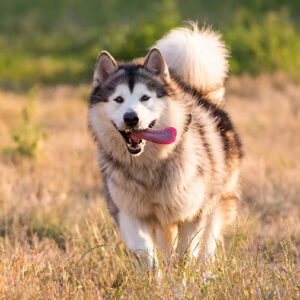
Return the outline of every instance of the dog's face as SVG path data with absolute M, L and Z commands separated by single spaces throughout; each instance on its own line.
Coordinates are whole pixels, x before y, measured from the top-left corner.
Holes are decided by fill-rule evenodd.
M 94 74 L 93 85 L 94 88 L 90 100 L 90 124 L 93 131 L 100 143 L 105 147 L 105 144 L 113 142 L 116 147 L 121 143 L 125 145 L 130 154 L 137 155 L 142 153 L 146 144 L 142 133 L 147 132 L 147 129 L 154 127 L 159 128 L 157 124 L 163 124 L 160 120 L 167 106 L 168 94 L 167 84 L 169 79 L 169 72 L 165 61 L 159 50 L 155 49 L 150 51 L 143 64 L 138 64 L 118 65 L 114 60 L 107 52 L 103 52 L 99 55 Z

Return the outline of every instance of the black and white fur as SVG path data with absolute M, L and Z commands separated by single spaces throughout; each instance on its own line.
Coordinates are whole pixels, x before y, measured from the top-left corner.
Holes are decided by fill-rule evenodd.
M 99 146 L 99 160 L 107 194 L 107 205 L 118 226 L 122 239 L 129 249 L 142 257 L 151 269 L 156 261 L 155 247 L 161 249 L 167 258 L 175 247 L 180 257 L 187 251 L 192 257 L 211 258 L 215 249 L 216 241 L 221 235 L 224 226 L 234 220 L 239 194 L 238 180 L 240 160 L 242 155 L 240 142 L 228 115 L 222 108 L 224 82 L 228 68 L 228 53 L 219 35 L 210 30 L 200 30 L 194 24 L 192 29 L 181 28 L 173 30 L 155 44 L 146 57 L 127 63 L 116 62 L 107 52 L 100 52 L 95 70 L 89 110 L 90 128 Z M 168 145 L 156 144 L 142 140 L 137 146 L 126 138 L 126 132 L 131 129 L 124 120 L 124 114 L 132 112 L 138 117 L 138 123 L 134 126 L 134 130 L 142 130 L 151 127 L 159 129 L 172 126 L 177 129 L 177 138 L 175 143 Z

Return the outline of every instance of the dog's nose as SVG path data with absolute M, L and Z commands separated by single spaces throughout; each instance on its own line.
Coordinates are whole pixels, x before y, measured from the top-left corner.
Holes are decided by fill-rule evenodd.
M 138 124 L 139 120 L 139 119 L 137 115 L 134 111 L 129 111 L 131 112 L 126 112 L 124 115 L 123 119 L 124 119 L 125 124 L 131 127 L 133 127 Z

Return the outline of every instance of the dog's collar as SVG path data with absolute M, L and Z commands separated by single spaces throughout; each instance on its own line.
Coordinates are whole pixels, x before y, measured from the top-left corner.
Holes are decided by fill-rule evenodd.
M 192 121 L 192 116 L 193 115 L 189 114 L 188 113 L 186 122 L 185 127 L 183 133 L 185 134 L 189 129 L 189 127 Z

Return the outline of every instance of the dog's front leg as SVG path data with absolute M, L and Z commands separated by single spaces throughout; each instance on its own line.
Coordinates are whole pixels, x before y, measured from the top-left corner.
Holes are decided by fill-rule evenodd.
M 156 265 L 156 259 L 154 251 L 154 246 L 152 237 L 151 230 L 147 223 L 137 218 L 126 213 L 119 211 L 119 228 L 121 236 L 123 240 L 126 245 L 137 257 L 142 263 L 147 265 L 151 269 Z
M 176 249 L 177 242 L 178 228 L 177 224 L 173 224 L 175 225 L 163 225 L 159 226 L 155 229 L 156 241 L 157 245 L 159 249 L 162 253 L 165 259 L 168 260 L 173 253 L 173 250 Z

